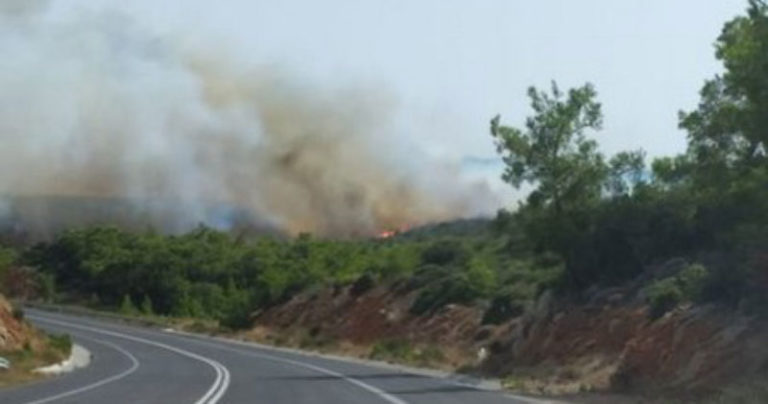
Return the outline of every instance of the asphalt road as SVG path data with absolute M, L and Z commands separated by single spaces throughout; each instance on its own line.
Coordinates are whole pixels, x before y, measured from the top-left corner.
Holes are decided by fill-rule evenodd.
M 183 403 L 207 404 L 224 403 L 305 404 L 342 404 L 361 403 L 384 404 L 482 403 L 486 404 L 535 403 L 540 401 L 516 397 L 479 389 L 447 379 L 430 377 L 391 368 L 282 351 L 252 345 L 143 328 L 83 317 L 28 310 L 27 318 L 40 327 L 53 332 L 70 334 L 76 342 L 91 351 L 93 358 L 89 367 L 65 375 L 32 384 L 0 391 L 0 404 L 97 403 L 117 404 L 156 403 L 168 404 Z

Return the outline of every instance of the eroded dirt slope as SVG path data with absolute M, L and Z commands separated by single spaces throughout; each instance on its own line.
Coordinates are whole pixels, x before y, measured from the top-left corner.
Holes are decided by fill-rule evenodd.
M 418 316 L 408 313 L 416 293 L 396 284 L 377 287 L 357 293 L 352 286 L 331 288 L 299 295 L 284 304 L 273 307 L 257 315 L 255 328 L 248 335 L 258 340 L 288 345 L 321 348 L 364 356 L 369 355 L 373 345 L 388 340 L 405 340 L 417 346 L 434 346 L 442 352 L 443 359 L 437 365 L 447 368 L 472 368 L 485 375 L 504 378 L 514 390 L 551 394 L 567 394 L 588 391 L 641 392 L 645 394 L 671 394 L 683 397 L 698 397 L 721 390 L 730 384 L 761 373 L 768 365 L 768 325 L 765 321 L 739 313 L 735 310 L 708 306 L 681 307 L 658 319 L 651 319 L 636 290 L 602 291 L 596 297 L 581 304 L 557 302 L 546 293 L 523 315 L 499 325 L 481 325 L 483 308 L 450 305 L 434 313 Z M 487 349 L 488 357 L 481 362 L 478 353 Z

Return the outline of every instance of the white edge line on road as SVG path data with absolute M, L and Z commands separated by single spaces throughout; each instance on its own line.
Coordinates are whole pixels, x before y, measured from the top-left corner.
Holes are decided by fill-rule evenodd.
M 106 341 L 83 337 L 81 338 L 108 346 L 116 350 L 128 358 L 132 363 L 131 367 L 120 373 L 91 384 L 72 390 L 64 392 L 42 399 L 26 403 L 27 404 L 42 404 L 51 402 L 59 399 L 78 394 L 98 388 L 106 384 L 117 381 L 135 372 L 140 366 L 138 359 L 129 352 L 117 345 Z
M 361 383 L 376 390 L 380 390 L 361 381 L 345 376 L 324 368 L 313 369 L 315 366 L 298 361 L 290 360 L 267 354 L 263 354 L 248 350 L 243 350 L 229 347 L 229 345 L 241 346 L 244 348 L 283 352 L 291 355 L 311 357 L 372 367 L 378 367 L 376 363 L 364 363 L 347 359 L 336 355 L 330 356 L 294 349 L 282 348 L 251 342 L 196 334 L 173 329 L 173 333 L 187 337 L 192 341 L 248 355 L 289 363 L 319 371 L 333 376 L 342 378 L 355 384 Z M 468 388 L 479 391 L 495 392 L 509 399 L 529 404 L 569 404 L 566 402 L 522 396 L 490 388 L 486 388 L 455 380 L 428 375 L 422 375 L 448 385 Z M 423 374 L 417 372 L 401 371 L 405 374 Z M 398 398 L 382 391 L 385 394 L 398 400 Z M 401 399 L 398 403 L 404 403 Z
M 213 347 L 217 349 L 222 349 L 245 355 L 278 362 L 286 363 L 291 365 L 306 368 L 321 373 L 338 378 L 355 385 L 371 393 L 392 404 L 409 404 L 399 398 L 392 395 L 376 387 L 359 380 L 325 368 L 301 362 L 266 354 L 259 353 L 227 346 L 221 343 L 215 344 L 212 342 L 202 341 L 198 339 L 191 340 L 196 343 Z
M 230 382 L 230 374 L 227 368 L 218 362 L 211 359 L 176 347 L 162 343 L 113 331 L 61 321 L 35 315 L 28 315 L 28 318 L 40 321 L 59 325 L 64 327 L 68 327 L 116 337 L 158 347 L 193 359 L 204 363 L 212 367 L 216 373 L 216 379 L 204 396 L 195 402 L 195 404 L 215 404 L 222 398 L 229 386 Z

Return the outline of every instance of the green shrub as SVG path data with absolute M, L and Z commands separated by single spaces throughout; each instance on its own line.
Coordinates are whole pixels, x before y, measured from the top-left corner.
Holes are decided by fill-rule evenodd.
M 656 281 L 646 289 L 650 309 L 649 313 L 652 318 L 659 318 L 667 312 L 677 306 L 683 299 L 684 295 L 675 277 L 671 277 Z
M 490 307 L 485 312 L 482 320 L 482 324 L 500 324 L 508 320 L 522 315 L 525 310 L 525 304 L 515 300 L 510 295 L 500 295 L 491 300 Z
M 429 345 L 422 348 L 417 352 L 417 359 L 418 363 L 424 365 L 428 365 L 440 362 L 444 360 L 445 356 L 443 352 L 439 347 L 433 345 Z
M 303 349 L 321 349 L 331 347 L 337 343 L 336 339 L 322 332 L 318 328 L 313 328 L 307 332 L 302 335 L 299 341 L 299 347 Z
M 121 314 L 128 315 L 134 315 L 138 313 L 138 311 L 133 303 L 133 302 L 129 295 L 125 294 L 123 298 L 119 311 Z
M 445 266 L 453 264 L 462 264 L 466 262 L 469 254 L 465 246 L 459 240 L 447 239 L 434 242 L 424 249 L 421 255 L 422 264 L 432 264 L 440 266 Z
M 151 300 L 149 296 L 148 295 L 144 295 L 144 299 L 142 300 L 141 307 L 141 312 L 146 315 L 153 315 L 154 313 L 153 305 Z
M 698 301 L 701 297 L 704 289 L 709 279 L 710 274 L 706 267 L 700 264 L 692 264 L 679 272 L 676 278 L 685 299 L 689 301 Z
M 368 291 L 374 287 L 376 282 L 374 276 L 369 273 L 366 273 L 361 276 L 355 281 L 350 289 L 350 294 L 354 297 L 359 296 Z
M 700 264 L 691 264 L 679 272 L 674 276 L 655 281 L 646 290 L 646 292 L 650 306 L 650 314 L 652 318 L 658 318 L 682 302 L 695 302 L 701 300 L 704 295 L 707 285 L 713 281 L 707 268 Z
M 40 293 L 40 297 L 46 302 L 52 302 L 55 300 L 56 292 L 56 287 L 54 275 L 46 273 L 41 273 L 43 274 L 39 274 L 38 283 Z
M 369 358 L 376 360 L 407 360 L 411 359 L 413 352 L 411 345 L 408 341 L 401 339 L 390 339 L 388 340 L 380 341 L 373 345 Z
M 445 279 L 440 282 L 431 284 L 421 291 L 410 308 L 411 313 L 417 315 L 422 315 L 427 313 L 436 311 L 448 304 L 455 303 L 467 304 L 471 302 L 479 296 L 478 291 L 474 290 L 469 282 L 462 276 L 458 276 L 454 275 Z
M 228 329 L 237 330 L 251 327 L 253 323 L 252 312 L 247 306 L 238 306 L 240 307 L 233 308 L 227 311 L 225 315 L 218 319 L 220 325 Z
M 443 353 L 437 346 L 431 345 L 416 347 L 408 341 L 403 339 L 392 339 L 377 342 L 373 347 L 369 356 L 372 359 L 377 360 L 394 361 L 420 365 L 425 366 L 437 363 L 446 359 Z
M 59 352 L 63 353 L 67 355 L 71 352 L 72 345 L 72 341 L 70 336 L 66 334 L 57 335 L 53 334 L 48 336 L 49 343 L 51 348 Z

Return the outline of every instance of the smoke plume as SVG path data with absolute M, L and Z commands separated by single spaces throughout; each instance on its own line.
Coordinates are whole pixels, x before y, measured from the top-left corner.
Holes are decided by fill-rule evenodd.
M 200 50 L 182 49 L 172 41 L 150 34 L 126 17 L 115 14 L 82 15 L 70 21 L 57 21 L 46 14 L 45 1 L 0 0 L 0 146 L 0 215 L 13 216 L 14 224 L 41 233 L 55 228 L 97 222 L 148 224 L 170 231 L 181 231 L 202 223 L 226 229 L 244 223 L 293 233 L 304 231 L 337 236 L 367 235 L 381 230 L 487 212 L 496 203 L 483 185 L 461 182 L 456 167 L 427 159 L 408 145 L 403 136 L 392 132 L 393 107 L 373 93 L 357 91 L 324 92 L 286 78 L 281 72 L 249 66 Z

